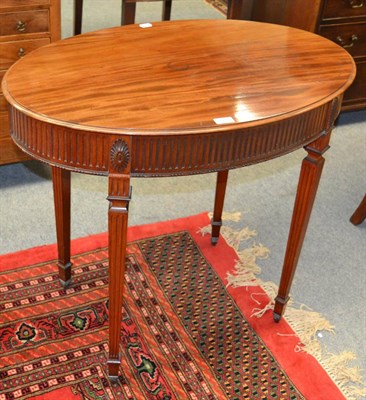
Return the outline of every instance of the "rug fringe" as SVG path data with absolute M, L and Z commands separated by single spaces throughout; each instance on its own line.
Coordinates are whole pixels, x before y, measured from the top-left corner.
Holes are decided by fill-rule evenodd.
M 334 327 L 325 317 L 302 304 L 296 308 L 291 298 L 286 309 L 286 320 L 300 340 L 294 351 L 303 351 L 313 356 L 322 366 L 348 400 L 358 400 L 366 395 L 366 390 L 359 367 L 350 365 L 357 357 L 352 352 L 346 351 L 336 355 L 324 352 L 318 338 L 319 331 L 335 334 Z M 257 259 L 264 259 L 269 257 L 269 249 L 261 244 L 258 245 L 254 243 L 251 247 L 240 250 L 242 243 L 256 236 L 256 232 L 247 228 L 237 231 L 232 228 L 223 226 L 220 231 L 227 243 L 233 247 L 237 253 L 238 257 L 233 271 L 227 273 L 227 286 L 239 287 L 260 286 L 269 298 L 268 302 L 263 306 L 253 309 L 252 317 L 260 318 L 268 311 L 274 309 L 274 300 L 278 291 L 278 287 L 275 283 L 263 281 L 257 277 L 261 272 L 261 267 L 256 263 Z M 256 298 L 264 293 L 253 293 L 251 298 L 258 304 L 262 304 Z M 202 234 L 210 233 L 211 225 L 201 229 Z M 224 217 L 230 220 L 238 222 L 238 218 L 230 219 L 229 213 Z
M 323 316 L 319 313 L 314 311 L 305 309 L 304 304 L 298 309 L 290 304 L 286 311 L 286 320 L 298 336 L 301 341 L 301 347 L 306 352 L 312 355 L 319 361 L 322 357 L 322 351 L 320 343 L 317 336 L 320 331 L 327 332 L 334 334 L 334 326 Z
M 230 221 L 239 222 L 241 218 L 241 212 L 223 212 L 222 215 L 222 220 Z M 208 213 L 210 219 L 212 219 L 213 215 L 212 211 Z
M 253 243 L 252 247 L 239 251 L 237 251 L 238 259 L 236 262 L 233 273 L 228 272 L 226 277 L 227 281 L 227 286 L 233 285 L 233 287 L 246 286 L 257 286 L 258 282 L 256 276 L 261 273 L 261 267 L 256 263 L 257 259 L 263 259 L 268 258 L 269 254 L 269 249 L 265 247 L 261 244 L 257 244 Z
M 320 362 L 320 363 L 329 375 L 338 386 L 347 399 L 348 400 L 357 400 L 366 396 L 366 389 L 362 379 L 360 368 L 357 366 L 352 366 L 351 363 L 358 358 L 356 356 L 353 352 L 348 351 L 344 351 L 339 354 L 332 354 L 328 353 Z
M 225 238 L 228 244 L 232 247 L 237 251 L 238 251 L 242 242 L 256 236 L 257 234 L 256 232 L 251 230 L 247 227 L 239 231 L 235 231 L 235 230 L 229 227 L 224 226 L 220 229 L 222 229 L 222 234 Z
M 291 300 L 290 300 L 287 306 L 285 319 L 300 340 L 294 351 L 303 351 L 313 356 L 319 363 L 339 388 L 347 400 L 358 400 L 366 396 L 366 389 L 362 379 L 362 375 L 359 367 L 350 364 L 358 358 L 355 354 L 349 351 L 345 351 L 339 354 L 332 354 L 328 353 L 323 349 L 318 337 L 318 332 L 327 332 L 335 335 L 334 327 L 322 314 L 309 309 L 303 304 L 297 309 Z M 253 309 L 252 317 L 260 318 L 269 310 L 273 310 L 274 306 L 274 299 L 277 293 L 277 286 L 272 282 L 262 282 L 258 279 L 258 283 L 264 290 L 271 300 L 263 307 Z M 278 335 L 283 335 L 279 332 Z

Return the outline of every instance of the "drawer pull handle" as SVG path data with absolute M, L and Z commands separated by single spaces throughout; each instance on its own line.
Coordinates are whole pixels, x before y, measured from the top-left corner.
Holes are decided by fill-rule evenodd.
M 351 8 L 360 8 L 364 6 L 364 0 L 358 0 L 360 1 L 354 0 L 349 0 L 349 5 L 350 3 Z
M 347 43 L 341 36 L 337 36 L 336 41 L 344 48 L 348 48 L 353 47 L 355 43 L 358 39 L 358 36 L 354 34 L 351 37 L 351 38 L 350 42 Z
M 25 53 L 25 49 L 21 47 L 22 48 L 19 48 L 18 52 L 18 56 L 20 57 L 24 57 L 26 52 Z
M 26 29 L 26 22 L 20 20 L 20 21 L 17 22 L 17 26 L 16 27 L 17 31 L 22 32 L 24 32 Z

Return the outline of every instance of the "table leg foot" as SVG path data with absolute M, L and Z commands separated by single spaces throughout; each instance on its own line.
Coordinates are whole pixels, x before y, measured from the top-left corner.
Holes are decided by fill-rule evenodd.
M 110 359 L 107 361 L 108 375 L 109 379 L 113 382 L 116 382 L 118 379 L 119 370 L 121 362 L 120 359 Z
M 279 322 L 285 310 L 287 302 L 288 302 L 289 298 L 289 296 L 288 296 L 285 298 L 282 297 L 278 295 L 275 299 L 274 314 L 274 320 L 275 322 Z
M 72 280 L 70 279 L 66 281 L 64 281 L 60 279 L 60 283 L 63 288 L 66 289 L 70 287 L 71 285 Z
M 216 246 L 218 242 L 218 238 L 211 238 L 211 244 L 214 246 Z
M 71 281 L 71 271 L 72 263 L 70 262 L 65 264 L 57 263 L 59 273 L 59 277 L 61 285 L 64 287 L 68 287 L 70 285 Z
M 281 315 L 274 312 L 273 317 L 275 322 L 278 323 L 280 322 L 282 316 Z
M 222 214 L 224 202 L 227 183 L 228 175 L 228 170 L 223 171 L 219 171 L 217 174 L 216 188 L 215 197 L 213 217 L 211 223 L 212 227 L 211 242 L 212 245 L 216 245 L 218 241 L 220 233 L 220 229 L 222 225 Z
M 216 222 L 212 220 L 211 223 L 212 228 L 211 243 L 212 245 L 216 245 L 217 244 L 219 239 L 220 229 L 222 225 L 222 222 L 220 221 L 216 221 Z

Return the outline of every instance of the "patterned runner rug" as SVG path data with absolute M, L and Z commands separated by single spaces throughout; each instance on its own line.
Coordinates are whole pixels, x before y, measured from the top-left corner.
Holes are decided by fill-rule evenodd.
M 57 274 L 55 246 L 46 246 L 0 257 L 0 399 L 157 399 L 161 400 L 208 399 L 330 399 L 335 400 L 344 398 L 336 386 L 312 356 L 295 351 L 299 341 L 284 319 L 278 324 L 274 324 L 270 311 L 260 319 L 250 316 L 255 304 L 251 295 L 258 292 L 258 288 L 225 288 L 227 271 L 233 270 L 237 254 L 221 237 L 217 246 L 211 246 L 209 238 L 198 231 L 210 222 L 206 213 L 194 217 L 139 227 L 130 228 L 121 338 L 122 363 L 118 383 L 110 383 L 106 374 L 108 319 L 108 268 L 107 235 L 103 234 L 73 241 L 73 282 L 70 288 L 64 289 L 60 286 Z

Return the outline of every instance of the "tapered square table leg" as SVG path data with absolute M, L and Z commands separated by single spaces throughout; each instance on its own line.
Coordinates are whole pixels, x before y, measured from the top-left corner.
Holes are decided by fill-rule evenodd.
M 131 196 L 130 179 L 129 149 L 127 143 L 123 140 L 117 140 L 112 144 L 111 151 L 111 165 L 109 171 L 108 186 L 108 198 L 109 202 L 108 221 L 109 243 L 109 343 L 108 374 L 111 379 L 117 379 L 121 358 L 119 350 L 120 346 L 120 337 L 123 296 L 124 279 L 126 259 L 127 233 L 128 221 L 128 209 Z
M 110 203 L 108 215 L 109 247 L 109 348 L 108 373 L 111 378 L 117 378 L 120 364 L 120 355 L 119 351 L 121 322 L 122 305 L 126 256 L 127 237 L 128 215 L 128 207 L 130 199 L 129 180 L 129 176 L 113 176 L 109 175 L 109 182 L 110 189 L 108 199 Z
M 214 246 L 218 241 L 219 236 L 220 232 L 220 229 L 222 225 L 222 215 L 223 209 L 226 190 L 228 175 L 228 170 L 226 170 L 217 172 L 216 188 L 213 217 L 211 223 L 212 227 L 211 242 Z
M 302 163 L 297 191 L 290 229 L 280 283 L 278 295 L 275 300 L 274 315 L 275 322 L 278 322 L 283 314 L 287 303 L 289 299 L 289 293 L 301 250 L 311 213 L 325 160 L 322 155 L 329 147 L 329 142 L 331 133 L 328 132 L 304 148 L 309 153 Z
M 58 264 L 60 281 L 63 286 L 69 285 L 71 278 L 71 267 L 72 265 L 70 261 L 70 217 L 71 213 L 70 210 L 71 202 L 70 204 L 71 194 L 71 176 L 70 171 L 53 166 L 52 171 L 53 188 L 57 238 L 58 260 Z

